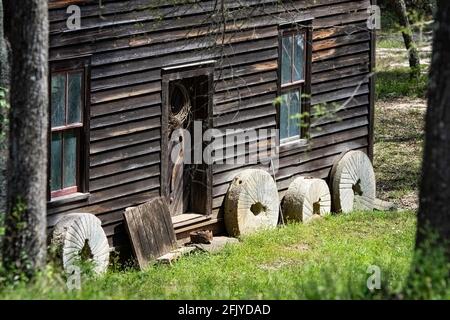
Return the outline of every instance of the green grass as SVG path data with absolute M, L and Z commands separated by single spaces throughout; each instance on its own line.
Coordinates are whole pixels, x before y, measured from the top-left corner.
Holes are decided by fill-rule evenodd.
M 31 285 L 19 284 L 13 287 L 7 287 L 0 291 L 0 299 L 37 299 L 42 298 L 57 299 L 269 299 L 330 298 L 334 299 L 355 298 L 381 298 L 387 291 L 391 294 L 400 291 L 410 268 L 414 242 L 416 218 L 413 212 L 387 213 L 375 212 L 333 216 L 306 224 L 295 224 L 260 233 L 244 238 L 240 244 L 227 247 L 216 255 L 196 254 L 183 258 L 172 266 L 154 266 L 143 272 L 129 269 L 124 271 L 111 271 L 102 278 L 85 280 L 80 291 L 68 292 L 63 281 L 58 274 L 50 270 Z M 367 269 L 371 264 L 381 267 L 383 290 L 372 293 L 366 288 Z
M 402 49 L 404 48 L 404 44 L 402 40 L 398 38 L 386 36 L 387 37 L 380 36 L 377 41 L 376 47 L 378 48 L 395 49 Z
M 410 69 L 407 67 L 399 67 L 391 70 L 382 70 L 377 72 L 376 89 L 376 97 L 380 100 L 384 100 L 403 97 L 416 98 L 424 98 L 426 94 L 428 82 L 428 77 L 426 74 L 422 74 L 418 79 L 410 77 Z

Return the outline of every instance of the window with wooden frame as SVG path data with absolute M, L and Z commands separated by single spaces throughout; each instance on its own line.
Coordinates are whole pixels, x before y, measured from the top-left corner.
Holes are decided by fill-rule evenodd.
M 311 21 L 307 21 L 280 27 L 279 38 L 279 83 L 278 122 L 280 145 L 287 144 L 294 142 L 305 144 L 308 135 L 309 125 L 309 114 L 311 83 L 310 85 L 311 55 Z
M 50 101 L 49 168 L 49 192 L 51 200 L 64 196 L 88 192 L 88 172 L 89 110 L 88 96 L 89 88 L 89 60 L 83 59 L 73 61 L 51 63 L 50 85 Z

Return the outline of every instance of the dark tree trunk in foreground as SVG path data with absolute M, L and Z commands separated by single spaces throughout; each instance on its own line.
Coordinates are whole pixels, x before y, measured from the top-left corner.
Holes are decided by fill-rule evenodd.
M 420 206 L 418 220 L 417 246 L 419 249 L 428 237 L 423 228 L 429 228 L 439 236 L 438 242 L 442 245 L 450 239 L 450 45 L 450 1 L 444 0 L 438 2 L 435 25 L 429 89 L 428 108 L 426 122 L 426 136 L 420 195 Z M 450 260 L 450 244 L 446 245 L 446 253 Z
M 7 120 L 9 116 L 8 112 L 9 98 L 8 100 L 9 90 L 10 64 L 8 50 L 9 49 L 6 37 L 4 31 L 5 22 L 4 21 L 5 14 L 4 13 L 2 0 L 0 3 L 0 223 L 2 223 L 4 215 L 6 211 L 6 191 L 7 187 L 6 178 L 6 167 L 8 155 L 8 131 Z
M 8 0 L 9 17 L 11 25 L 9 36 L 11 44 L 12 58 L 10 104 L 11 102 L 10 121 L 10 153 L 8 168 L 8 182 L 7 213 L 5 221 L 6 231 L 3 246 L 3 258 L 6 269 L 15 274 L 22 274 L 32 277 L 36 270 L 44 266 L 46 261 L 46 204 L 47 170 L 48 103 L 48 15 L 47 0 L 30 0 L 26 1 Z
M 399 23 L 402 29 L 402 35 L 404 40 L 405 46 L 408 51 L 409 60 L 409 64 L 411 69 L 411 74 L 417 77 L 420 73 L 420 60 L 419 55 L 416 44 L 414 42 L 412 35 L 412 31 L 408 17 L 407 12 L 406 5 L 404 0 L 395 0 L 393 4 L 396 14 L 399 20 Z

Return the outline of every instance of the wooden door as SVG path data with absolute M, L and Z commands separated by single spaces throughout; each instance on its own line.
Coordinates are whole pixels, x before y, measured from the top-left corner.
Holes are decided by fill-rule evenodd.
M 185 164 L 185 159 L 186 151 L 183 144 L 185 131 L 178 130 L 174 131 L 179 139 L 178 141 L 169 140 L 169 153 L 170 157 L 169 162 L 169 185 L 169 208 L 172 216 L 182 214 L 188 211 L 190 195 L 190 177 L 188 165 Z
M 191 191 L 190 193 L 191 180 L 189 168 L 190 164 L 185 162 L 187 153 L 190 152 L 189 146 L 185 145 L 186 136 L 190 131 L 192 116 L 190 115 L 192 107 L 191 105 L 193 98 L 189 89 L 181 80 L 173 83 L 169 89 L 170 91 L 169 98 L 170 116 L 169 127 L 170 125 L 169 138 L 169 149 L 168 147 L 169 157 L 168 183 L 169 189 L 169 208 L 172 216 L 185 213 L 189 210 Z

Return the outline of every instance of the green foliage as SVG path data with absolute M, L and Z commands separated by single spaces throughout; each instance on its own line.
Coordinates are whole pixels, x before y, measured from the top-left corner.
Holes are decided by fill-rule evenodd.
M 414 272 L 410 276 L 402 294 L 406 299 L 450 299 L 450 263 L 445 254 L 445 247 L 450 243 L 443 243 L 437 239 L 439 238 L 431 232 L 427 232 L 427 238 L 421 246 L 416 252 L 412 263 Z
M 383 34 L 386 33 L 395 33 L 399 31 L 398 28 L 398 19 L 393 10 L 387 10 L 386 8 L 382 8 L 381 13 L 381 31 Z
M 431 22 L 433 18 L 431 12 L 430 1 L 425 1 L 413 0 L 414 3 L 407 4 L 408 15 L 411 28 L 411 30 L 403 28 L 399 25 L 398 18 L 390 6 L 387 5 L 387 1 L 383 1 L 380 3 L 382 7 L 381 10 L 381 29 L 377 36 L 377 48 L 403 48 L 405 47 L 401 33 L 402 31 L 408 33 L 413 32 L 413 38 L 418 44 L 420 46 L 424 40 L 424 32 L 431 31 L 432 27 Z M 424 2 L 421 4 L 418 2 Z
M 417 21 L 414 17 L 418 15 L 426 17 L 431 18 L 433 11 L 436 7 L 436 0 L 405 0 L 406 7 L 410 16 L 410 18 L 413 23 Z M 388 27 L 394 25 L 396 21 L 396 16 L 392 9 L 392 4 L 395 0 L 378 0 L 376 4 L 381 7 L 383 27 Z M 415 16 L 412 15 L 415 14 Z
M 7 106 L 7 102 L 6 98 L 7 94 L 7 90 L 4 88 L 0 87 L 0 108 L 6 108 Z
M 313 117 L 318 119 L 317 121 L 320 123 L 325 123 L 331 121 L 335 121 L 337 122 L 342 120 L 337 114 L 339 111 L 345 109 L 345 103 L 341 104 L 339 104 L 335 102 L 330 102 L 332 103 L 324 103 L 312 106 L 311 113 Z
M 387 99 L 404 97 L 417 98 L 425 98 L 428 84 L 428 78 L 427 74 L 421 73 L 418 78 L 411 77 L 410 68 L 406 67 L 399 67 L 394 69 L 381 71 L 377 73 L 376 90 L 376 98 L 382 100 Z
M 25 230 L 27 225 L 25 220 L 23 217 L 27 209 L 27 207 L 26 203 L 21 197 L 17 197 L 15 201 L 15 204 L 10 215 L 11 222 L 19 232 Z
M 405 0 L 406 4 L 409 11 L 416 12 L 421 15 L 428 16 L 429 16 L 434 12 L 432 12 L 436 7 L 436 0 Z
M 3 270 L 0 270 L 4 279 L 9 283 L 27 282 L 35 273 L 35 269 L 30 259 L 29 253 L 23 248 L 18 254 L 18 256 L 13 256 L 17 254 L 11 247 L 5 247 L 4 256 L 2 256 Z M 27 209 L 27 205 L 25 200 L 21 196 L 17 196 L 13 201 L 13 205 L 12 209 L 5 218 L 8 229 L 11 233 L 18 234 L 22 237 L 29 236 L 30 230 L 27 230 L 28 225 L 25 217 Z M 20 246 L 15 243 L 13 245 L 10 241 L 9 245 L 18 247 Z

